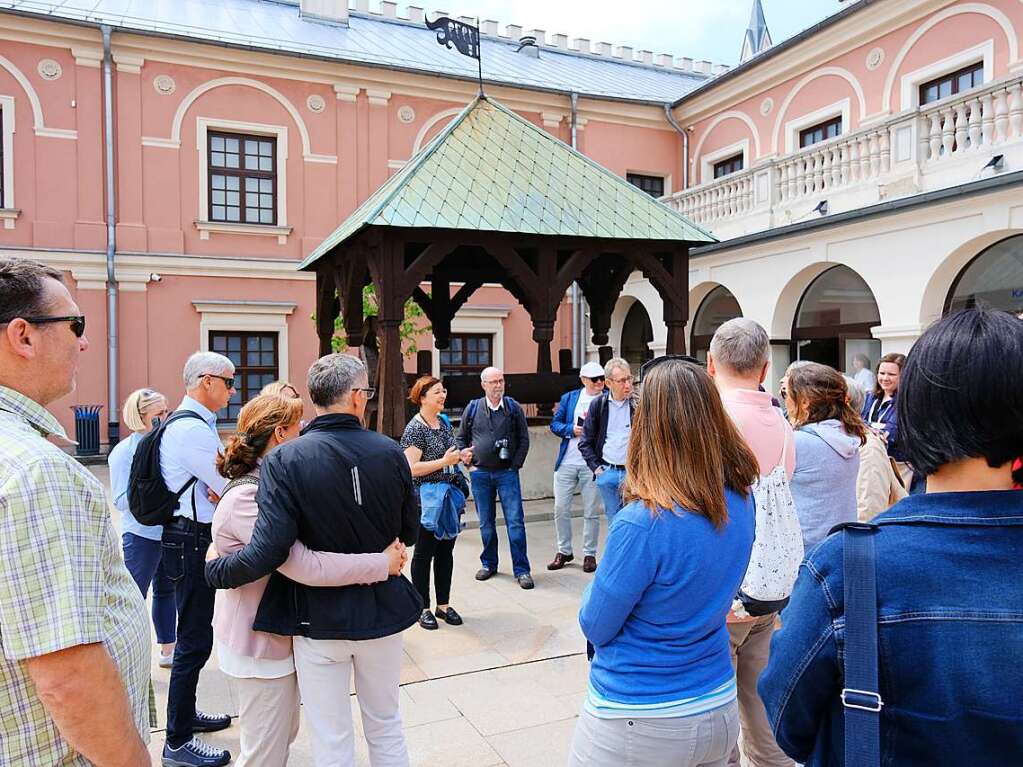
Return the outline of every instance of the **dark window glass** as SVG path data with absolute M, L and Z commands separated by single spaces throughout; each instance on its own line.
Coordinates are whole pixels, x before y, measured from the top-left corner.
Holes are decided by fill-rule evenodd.
M 235 364 L 235 382 L 236 392 L 226 408 L 218 413 L 220 420 L 236 422 L 241 407 L 260 392 L 262 387 L 278 378 L 278 333 L 219 331 L 211 331 L 209 341 L 211 350 L 226 356 Z
M 208 132 L 209 220 L 219 222 L 274 225 L 277 221 L 276 138 L 272 137 L 212 132 Z
M 713 175 L 715 179 L 735 173 L 743 169 L 743 156 L 742 153 L 718 162 L 713 165 Z
M 659 176 L 653 176 L 629 173 L 627 176 L 627 181 L 653 197 L 658 198 L 664 196 L 664 178 Z
M 483 369 L 492 365 L 492 336 L 480 334 L 453 334 L 450 339 L 449 348 L 440 351 L 440 369 L 441 377 L 452 375 L 479 375 Z
M 800 131 L 799 136 L 799 142 L 800 148 L 805 148 L 839 136 L 842 132 L 842 118 L 839 116 Z
M 974 88 L 983 84 L 984 74 L 983 62 L 978 62 L 920 85 L 919 90 L 921 106 Z

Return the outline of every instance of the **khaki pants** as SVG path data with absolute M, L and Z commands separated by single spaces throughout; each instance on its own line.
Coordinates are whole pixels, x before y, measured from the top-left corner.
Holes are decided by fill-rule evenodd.
M 298 733 L 300 719 L 298 690 L 296 675 L 292 673 L 284 677 L 268 679 L 250 678 L 234 678 L 239 696 L 240 752 L 235 767 L 286 767 L 288 760 L 289 747 Z
M 401 634 L 364 641 L 324 640 L 295 637 L 293 641 L 296 669 L 316 767 L 355 767 L 354 738 L 350 693 L 352 671 L 372 767 L 408 767 L 409 761 L 399 709 L 399 683 L 403 651 Z
M 736 672 L 742 749 L 751 767 L 793 767 L 794 762 L 785 755 L 777 745 L 768 721 L 765 708 L 757 692 L 757 682 L 768 662 L 770 642 L 775 629 L 777 614 L 773 614 L 745 622 L 728 623 L 732 661 Z M 730 767 L 738 767 L 740 760 L 738 743 L 733 749 L 728 763 Z

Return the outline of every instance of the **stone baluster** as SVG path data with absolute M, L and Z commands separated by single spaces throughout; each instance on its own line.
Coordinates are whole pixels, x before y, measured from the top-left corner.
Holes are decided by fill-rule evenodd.
M 1000 89 L 994 95 L 994 144 L 1003 144 L 1008 138 L 1008 92 L 1004 89 Z
M 833 165 L 831 148 L 825 148 L 821 153 L 821 167 L 820 182 L 816 191 L 824 191 L 831 188 L 832 165 Z
M 813 162 L 812 193 L 822 192 L 824 188 L 824 153 L 820 151 L 814 153 Z
M 842 177 L 841 165 L 842 147 L 837 145 L 831 151 L 831 177 L 829 183 L 830 188 L 836 188 L 841 185 Z
M 783 162 L 777 164 L 775 168 L 775 197 L 778 202 L 784 202 L 787 200 L 788 186 L 787 176 L 789 164 Z
M 994 125 L 993 98 L 991 93 L 986 93 L 981 96 L 982 120 L 982 145 L 989 146 L 992 144 L 994 136 Z
M 840 158 L 838 178 L 838 184 L 845 186 L 850 184 L 850 154 L 851 144 L 846 143 L 838 150 Z
M 881 173 L 887 173 L 891 168 L 891 155 L 890 134 L 888 128 L 883 128 L 879 134 L 879 155 L 880 169 Z
M 862 135 L 859 140 L 860 168 L 860 181 L 866 181 L 871 178 L 870 169 L 870 146 L 868 137 Z
M 955 113 L 953 107 L 945 107 L 941 112 L 941 123 L 942 127 L 941 144 L 941 152 L 943 156 L 947 158 L 953 153 L 955 137 L 954 127 Z
M 954 147 L 956 153 L 961 153 L 967 150 L 968 129 L 967 106 L 967 102 L 963 101 L 955 106 L 955 142 Z
M 967 101 L 968 119 L 967 134 L 969 142 L 969 148 L 973 150 L 979 147 L 981 139 L 981 105 L 979 99 L 974 98 Z
M 794 162 L 794 171 L 790 178 L 790 191 L 789 200 L 796 199 L 803 196 L 805 192 L 805 158 L 797 158 Z
M 849 144 L 847 149 L 848 165 L 848 179 L 850 184 L 858 183 L 860 175 L 859 154 L 859 140 L 853 139 Z
M 1008 118 L 1010 134 L 1010 138 L 1015 139 L 1023 138 L 1023 82 L 1017 82 L 1009 87 L 1009 107 Z
M 869 137 L 869 156 L 870 178 L 875 179 L 879 175 L 880 165 L 880 151 L 878 137 L 877 133 L 871 133 Z

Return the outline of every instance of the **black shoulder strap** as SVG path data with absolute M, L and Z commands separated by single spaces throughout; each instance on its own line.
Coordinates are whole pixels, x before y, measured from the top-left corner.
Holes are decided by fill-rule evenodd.
M 845 625 L 844 687 L 841 693 L 845 723 L 845 764 L 857 767 L 877 767 L 880 763 L 880 714 L 883 704 L 879 691 L 878 662 L 877 600 L 874 537 L 879 528 L 870 523 L 849 523 L 844 525 L 843 562 Z
M 258 487 L 259 483 L 258 477 L 250 474 L 247 474 L 230 481 L 225 487 L 220 496 L 222 499 L 233 488 L 243 485 L 254 485 Z

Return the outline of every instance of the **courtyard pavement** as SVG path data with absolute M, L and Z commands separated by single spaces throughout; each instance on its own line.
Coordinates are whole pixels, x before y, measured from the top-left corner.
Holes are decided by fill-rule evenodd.
M 466 529 L 457 542 L 451 603 L 466 620 L 462 627 L 443 625 L 432 633 L 415 626 L 404 633 L 405 649 L 401 680 L 401 710 L 412 765 L 455 767 L 554 767 L 565 764 L 577 714 L 585 693 L 588 670 L 584 639 L 576 622 L 580 596 L 592 577 L 581 571 L 581 557 L 560 572 L 545 570 L 555 550 L 551 501 L 527 503 L 528 547 L 536 589 L 522 591 L 512 577 L 505 529 L 500 527 L 500 573 L 484 583 L 473 580 L 481 547 L 478 529 Z M 219 671 L 214 655 L 201 675 L 197 702 L 204 711 L 238 714 L 237 698 L 230 679 Z M 150 749 L 157 766 L 162 746 L 169 670 L 158 668 L 154 644 L 153 676 L 161 729 L 153 731 Z M 308 733 L 304 727 L 292 747 L 289 765 L 300 767 L 313 764 Z M 208 736 L 209 741 L 238 753 L 238 727 Z M 358 713 L 355 708 L 357 765 L 369 765 Z M 108 482 L 106 466 L 91 467 L 101 480 Z M 574 519 L 576 544 L 581 543 L 581 519 Z

